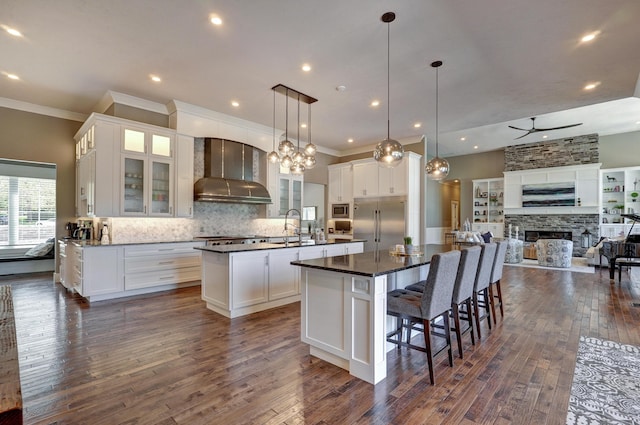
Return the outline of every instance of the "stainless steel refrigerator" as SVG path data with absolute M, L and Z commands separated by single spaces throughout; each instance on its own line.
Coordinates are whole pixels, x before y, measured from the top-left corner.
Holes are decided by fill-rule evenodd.
M 386 250 L 398 244 L 403 244 L 403 239 L 405 235 L 405 202 L 403 198 L 392 198 L 388 199 L 362 202 L 356 201 L 354 205 L 353 237 L 357 239 L 366 239 L 364 246 L 364 251 Z

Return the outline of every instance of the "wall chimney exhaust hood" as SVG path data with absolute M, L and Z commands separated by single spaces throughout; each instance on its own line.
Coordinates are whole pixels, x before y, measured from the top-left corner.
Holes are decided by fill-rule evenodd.
M 204 138 L 204 177 L 198 180 L 194 186 L 194 200 L 204 202 L 240 203 L 249 204 L 272 204 L 271 198 L 266 188 L 258 182 L 253 181 L 253 163 L 254 147 L 237 142 L 214 138 Z

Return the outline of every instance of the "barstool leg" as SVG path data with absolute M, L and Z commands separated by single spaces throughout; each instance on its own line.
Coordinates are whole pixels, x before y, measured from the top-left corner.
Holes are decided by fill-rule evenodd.
M 452 345 L 450 328 L 449 311 L 448 311 L 444 313 L 443 317 L 443 321 L 445 333 L 445 336 L 448 347 L 448 353 L 449 363 L 450 367 L 453 367 L 453 362 Z
M 430 337 L 431 333 L 430 324 L 430 320 L 427 319 L 423 319 L 423 330 L 425 342 L 425 346 L 427 357 L 429 371 L 430 381 L 432 385 L 436 385 L 435 384 L 433 365 L 433 360 Z
M 489 293 L 489 297 L 487 299 L 490 304 L 491 313 L 493 318 L 494 323 L 498 324 L 497 323 L 495 308 L 495 304 L 494 300 L 495 300 L 493 292 L 493 284 L 490 284 L 488 288 Z
M 501 281 L 499 280 L 498 279 L 496 283 L 497 293 L 497 297 L 499 302 L 499 306 L 502 319 L 504 317 L 503 302 L 501 290 Z
M 474 292 L 473 297 L 473 303 L 474 313 L 476 325 L 478 340 L 481 340 L 481 332 L 479 318 L 479 306 L 478 293 Z
M 475 345 L 474 326 L 473 321 L 472 302 L 471 298 L 470 298 L 465 301 L 469 324 L 471 337 L 472 345 Z
M 459 313 L 459 307 L 456 303 L 452 305 L 452 309 L 455 331 L 457 341 L 459 357 L 463 360 L 463 353 L 461 337 L 461 333 Z

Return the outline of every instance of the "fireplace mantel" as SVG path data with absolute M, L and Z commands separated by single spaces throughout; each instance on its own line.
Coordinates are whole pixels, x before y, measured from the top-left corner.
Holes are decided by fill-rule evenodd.
M 588 164 L 517 171 L 504 172 L 504 183 L 505 187 L 504 200 L 504 213 L 512 215 L 545 215 L 568 214 L 599 214 L 599 192 L 600 182 L 599 173 L 601 163 Z M 522 201 L 522 186 L 529 184 L 554 183 L 575 182 L 576 206 L 524 207 Z

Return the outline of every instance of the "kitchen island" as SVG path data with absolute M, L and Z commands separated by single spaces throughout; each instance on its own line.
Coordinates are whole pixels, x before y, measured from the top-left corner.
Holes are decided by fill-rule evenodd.
M 386 377 L 386 352 L 395 346 L 386 342 L 387 329 L 395 327 L 395 321 L 386 314 L 387 292 L 391 290 L 426 278 L 432 254 L 458 249 L 451 245 L 424 245 L 420 247 L 421 256 L 395 256 L 386 251 L 379 251 L 325 258 L 295 261 L 291 264 L 301 267 L 301 340 L 310 345 L 310 354 L 349 371 L 353 375 L 375 385 Z
M 300 301 L 300 271 L 298 267 L 291 265 L 292 261 L 339 256 L 362 252 L 364 240 L 343 240 L 318 244 L 308 242 L 270 243 L 238 244 L 197 247 L 202 253 L 201 285 L 202 289 L 202 298 L 208 309 L 230 318 L 241 316 L 291 303 Z

